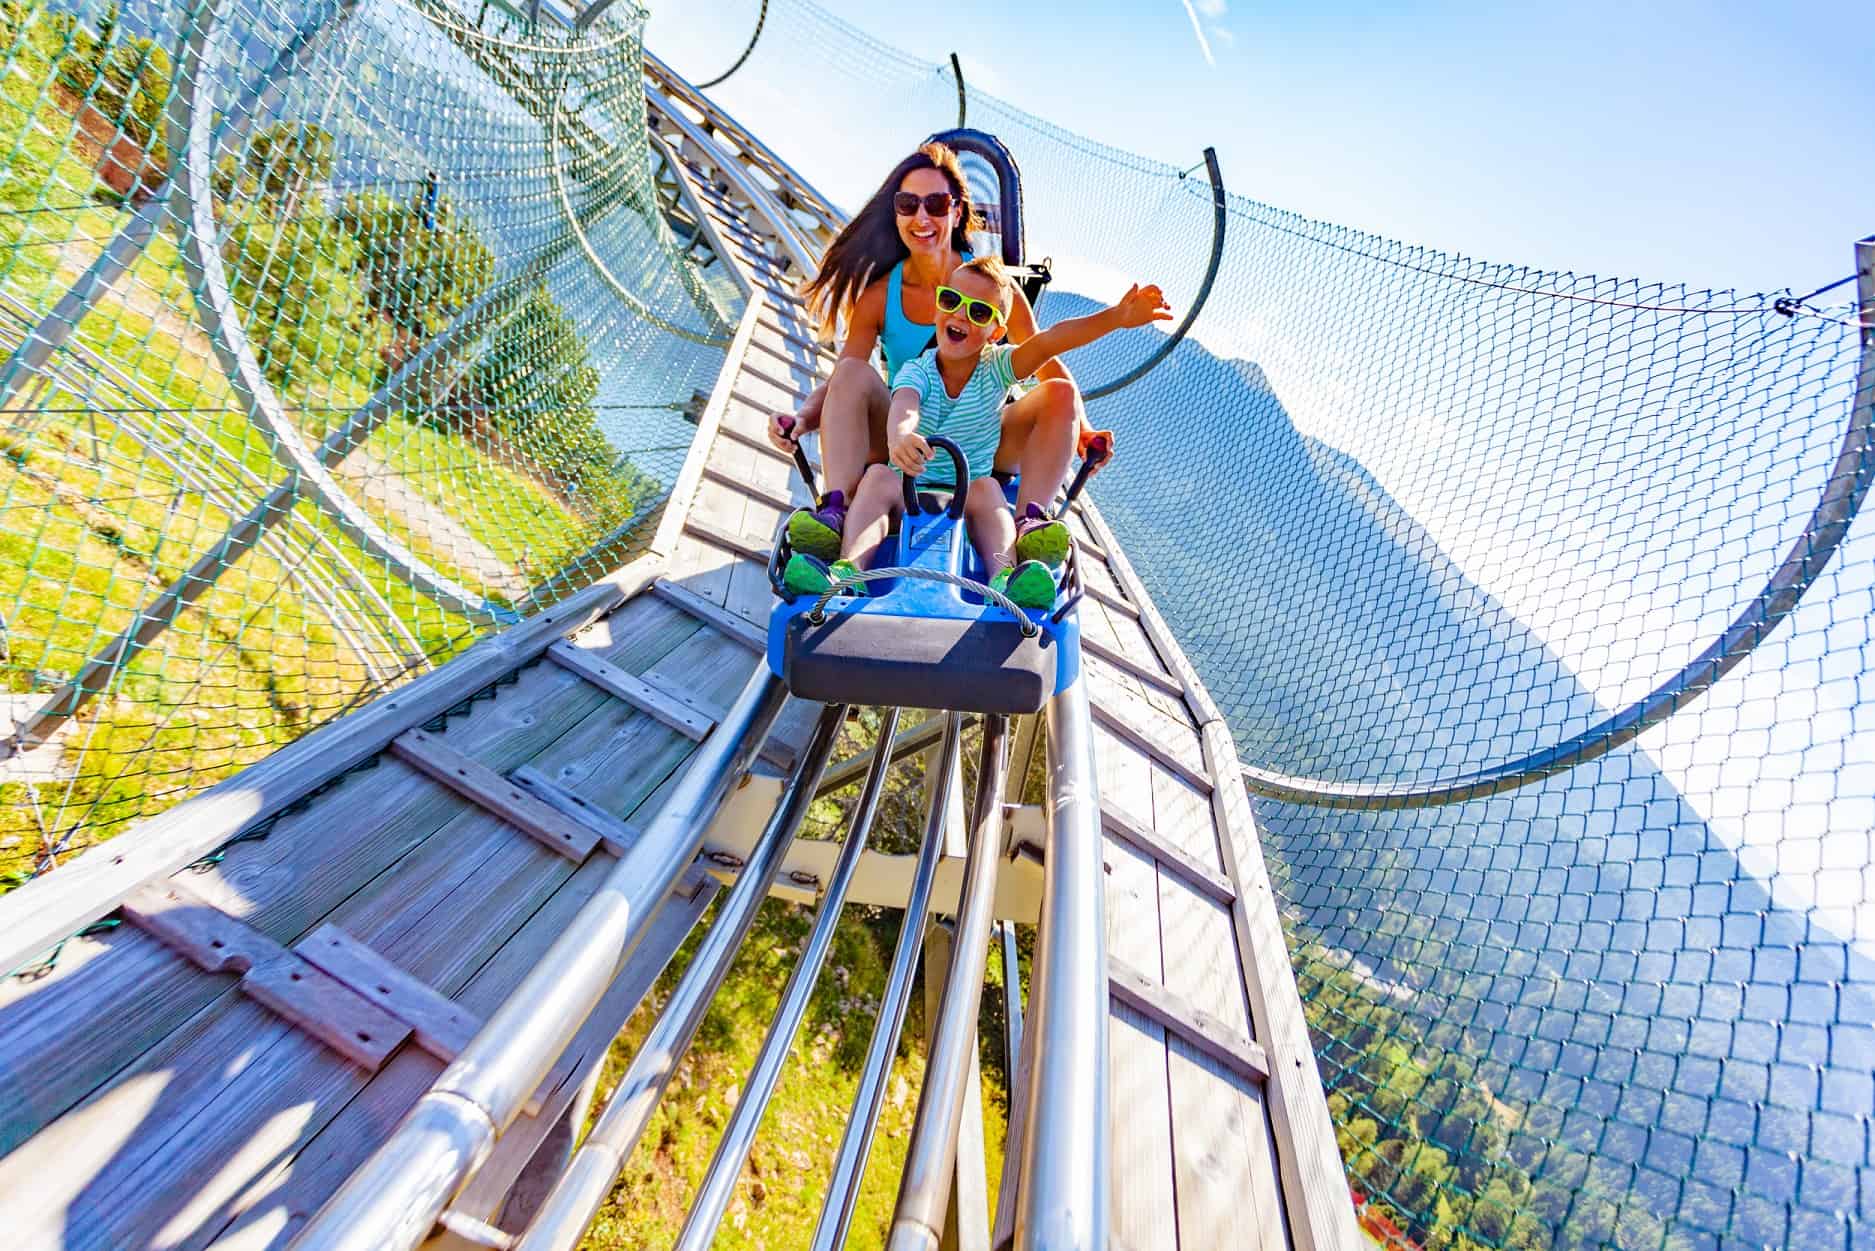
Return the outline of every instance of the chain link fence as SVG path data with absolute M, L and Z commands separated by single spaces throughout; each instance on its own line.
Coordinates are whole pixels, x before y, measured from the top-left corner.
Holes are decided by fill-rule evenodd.
M 640 9 L 622 2 L 584 34 L 476 0 L 176 0 L 158 4 L 5 0 L 0 6 L 0 617 L 4 622 L 0 872 L 11 885 L 183 797 L 618 566 L 644 538 L 690 441 L 697 393 L 712 385 L 742 297 L 689 232 L 645 130 Z
M 1142 379 L 1089 404 L 1093 423 L 1117 430 L 1119 458 L 1092 491 L 1228 719 L 1247 765 L 1355 1201 L 1373 1238 L 1398 1248 L 1860 1248 L 1875 1239 L 1875 825 L 1875 537 L 1855 514 L 1875 465 L 1867 453 L 1875 368 L 1856 328 L 1856 287 L 1750 294 L 1532 270 L 1414 248 L 1226 194 L 1221 242 L 1199 152 L 1184 170 L 1104 147 L 963 83 L 965 118 L 1006 141 L 1024 172 L 1031 257 L 1053 257 L 1057 281 L 1040 306 L 1044 324 L 1114 299 L 1130 280 L 1161 282 L 1181 316 L 1216 277 L 1188 337 Z M 883 170 L 930 132 L 958 123 L 959 86 L 946 43 L 904 54 L 805 3 L 770 3 L 748 59 L 712 93 L 811 179 Z M 1149 329 L 1110 337 L 1068 361 L 1089 391 L 1128 374 L 1165 341 Z M 674 68 L 707 79 L 734 61 L 758 19 L 757 0 L 712 5 L 719 43 Z

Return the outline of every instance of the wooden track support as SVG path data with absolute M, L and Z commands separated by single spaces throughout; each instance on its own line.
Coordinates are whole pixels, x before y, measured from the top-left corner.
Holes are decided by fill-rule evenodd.
M 583 862 L 599 841 L 597 833 L 583 823 L 577 822 L 529 795 L 494 770 L 447 746 L 439 737 L 420 730 L 410 730 L 391 742 L 391 754 L 574 862 Z
M 126 920 L 209 973 L 240 973 L 240 990 L 367 1071 L 376 1073 L 395 1048 L 412 1033 L 410 1027 L 262 933 L 218 909 L 180 880 L 146 884 L 121 904 Z

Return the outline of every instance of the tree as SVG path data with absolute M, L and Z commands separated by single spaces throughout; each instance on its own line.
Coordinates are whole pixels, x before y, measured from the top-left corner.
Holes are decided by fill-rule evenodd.
M 335 216 L 360 248 L 359 267 L 373 308 L 404 333 L 423 339 L 437 332 L 493 281 L 495 256 L 469 223 L 460 220 L 448 200 L 442 199 L 429 209 L 421 199 L 407 204 L 379 191 L 347 195 Z
M 615 524 L 631 516 L 645 479 L 615 451 L 599 427 L 593 403 L 600 384 L 575 321 L 543 287 L 533 291 L 519 309 L 505 320 L 478 357 L 429 418 L 447 425 L 486 428 L 528 458 L 556 489 L 578 505 L 600 526 Z
M 210 184 L 217 199 L 225 201 L 260 197 L 273 204 L 281 216 L 294 216 L 308 190 L 321 187 L 330 179 L 336 156 L 336 141 L 329 131 L 315 124 L 298 121 L 281 121 L 263 128 L 252 137 L 238 159 L 232 155 L 222 158 Z
M 147 163 L 157 169 L 165 168 L 169 159 L 164 132 L 164 115 L 172 73 L 170 56 L 154 39 L 122 34 L 119 24 L 119 6 L 113 2 L 104 12 L 95 31 L 65 18 L 66 45 L 57 63 L 57 81 L 87 102 L 142 151 Z
M 375 359 L 375 348 L 380 338 L 357 276 L 357 244 L 314 203 L 303 211 L 278 219 L 261 206 L 251 206 L 225 224 L 224 260 L 229 267 L 233 297 L 245 314 L 245 330 L 268 379 L 283 386 L 346 372 L 360 377 L 360 367 Z

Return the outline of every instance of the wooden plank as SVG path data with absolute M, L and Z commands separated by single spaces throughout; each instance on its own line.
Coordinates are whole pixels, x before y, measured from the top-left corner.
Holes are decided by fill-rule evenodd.
M 495 771 L 445 744 L 440 737 L 421 730 L 410 730 L 393 741 L 390 749 L 395 756 L 576 863 L 583 861 L 598 842 L 595 833 L 536 800 Z
M 771 344 L 760 332 L 751 341 L 752 347 L 770 357 L 788 365 L 798 373 L 812 380 L 816 387 L 826 381 L 826 375 L 819 371 L 814 362 L 817 354 L 801 349 L 790 352 Z M 801 359 L 804 354 L 808 360 Z
M 794 463 L 791 455 L 773 447 L 765 437 L 724 426 L 719 432 L 722 437 L 782 463 L 792 468 Z M 821 465 L 817 459 L 810 457 L 809 465 L 818 476 L 821 472 Z
M 335 925 L 323 924 L 294 947 L 297 954 L 358 994 L 368 999 L 409 1027 L 417 1043 L 435 1057 L 448 1063 L 465 1048 L 484 1022 Z
M 1182 683 L 1153 665 L 1149 665 L 1090 636 L 1088 632 L 1083 631 L 1081 645 L 1085 652 L 1133 676 L 1175 696 L 1182 696 L 1184 689 Z
M 614 856 L 623 856 L 641 835 L 642 831 L 607 812 L 580 796 L 554 782 L 532 765 L 522 767 L 511 775 L 512 780 L 544 803 L 589 826 L 599 835 L 603 847 Z
M 1266 1149 L 1263 1111 L 1257 1085 L 1241 1077 L 1231 1065 L 1179 1035 L 1169 1037 L 1168 1070 L 1175 1155 L 1175 1196 L 1180 1246 L 1229 1248 L 1245 1251 L 1289 1251 L 1285 1214 L 1276 1185 L 1276 1165 Z
M 1158 736 L 1134 724 L 1099 701 L 1090 701 L 1090 709 L 1093 719 L 1118 737 L 1126 741 L 1207 795 L 1212 789 L 1212 779 L 1205 771 L 1188 763 L 1176 749 Z
M 201 1219 L 237 1194 L 252 1176 L 313 1132 L 361 1088 L 361 1071 L 287 1027 L 269 1028 L 269 1015 L 228 994 L 189 1020 L 184 1028 L 143 1054 L 106 1090 L 36 1139 L 28 1151 L 14 1153 L 28 1176 L 44 1172 L 44 1160 L 72 1155 L 71 1146 L 89 1148 L 99 1163 L 81 1170 L 87 1202 L 73 1209 L 57 1189 L 47 1196 L 45 1210 L 56 1219 L 85 1224 L 73 1245 L 143 1246 L 172 1222 Z M 501 946 L 572 870 L 568 861 L 528 839 L 516 839 L 500 820 L 451 798 L 459 814 L 399 865 L 347 900 L 332 920 L 446 993 Z M 117 1194 L 139 1194 L 141 1204 L 115 1204 Z M 154 1107 L 147 1101 L 153 1077 L 162 1097 Z M 433 1075 L 440 1067 L 425 1054 L 418 1057 Z M 576 680 L 555 670 L 554 679 L 578 687 Z M 404 1052 L 386 1068 L 395 1070 L 411 1052 Z
M 786 394 L 797 404 L 804 400 L 811 388 L 804 389 L 796 383 L 778 378 L 763 368 L 745 360 L 741 372 L 744 380 L 753 378 L 765 383 Z
M 580 675 L 585 680 L 640 709 L 693 740 L 700 741 L 714 728 L 717 720 L 673 694 L 652 686 L 636 676 L 568 642 L 561 642 L 548 649 L 548 659 Z
M 784 327 L 777 318 L 768 317 L 761 320 L 761 326 L 778 334 L 785 340 L 802 348 L 813 352 L 831 361 L 839 360 L 838 353 L 826 345 L 809 338 L 805 338 Z
M 280 1251 L 299 1231 L 306 1221 L 392 1130 L 411 1105 L 434 1081 L 441 1067 L 427 1053 L 407 1048 L 367 1087 L 330 1116 L 321 1116 L 304 1145 L 270 1160 L 265 1170 L 243 1179 L 236 1196 L 218 1206 L 214 1224 L 216 1251 Z M 556 1088 L 542 1087 L 540 1114 L 509 1127 L 483 1173 L 504 1168 L 504 1148 L 556 1123 L 579 1084 L 577 1076 L 603 1056 L 604 1045 L 661 970 L 712 896 L 705 890 L 696 902 L 663 906 L 587 1026 L 554 1067 L 562 1076 Z M 612 862 L 594 857 L 535 911 L 524 926 L 455 993 L 462 1008 L 479 1016 L 494 1012 L 546 947 L 611 871 Z
M 1262 1083 L 1269 1078 L 1269 1062 L 1263 1048 L 1123 961 L 1109 955 L 1109 979 L 1111 995 L 1131 1009 L 1146 1016 L 1215 1059 L 1246 1080 Z
M 1201 863 L 1182 848 L 1168 841 L 1130 814 L 1121 811 L 1103 799 L 1101 810 L 1103 828 L 1111 835 L 1124 841 L 1155 860 L 1182 881 L 1220 904 L 1227 906 L 1236 898 L 1234 888 L 1220 872 Z
M 710 459 L 726 406 L 733 390 L 735 373 L 746 353 L 749 341 L 755 330 L 762 301 L 751 299 L 725 354 L 722 367 L 699 419 L 697 430 L 667 502 L 652 544 L 652 551 L 668 557 L 674 554 L 683 525 L 701 484 L 703 469 Z
M 528 661 L 560 637 L 608 611 L 662 572 L 663 562 L 650 555 L 589 588 L 482 643 L 435 670 L 291 744 L 226 781 L 0 898 L 0 968 L 16 968 L 111 910 L 143 882 L 163 878 L 217 849 L 246 827 L 271 816 L 383 749 L 396 735 L 437 715 Z
M 1091 582 L 1086 582 L 1085 587 L 1086 595 L 1102 604 L 1131 618 L 1138 619 L 1140 615 L 1139 610 L 1127 601 Z
M 59 1056 L 29 1088 L 0 1082 L 0 1143 L 8 1150 L 110 1078 L 231 987 L 191 972 L 142 933 L 123 927 L 102 936 L 69 942 L 53 975 L 32 984 L 32 1005 L 0 1013 L 0 1052 L 25 1063 L 33 1056 Z M 279 818 L 269 838 L 233 844 L 221 863 L 188 877 L 195 890 L 221 909 L 288 945 L 366 883 L 381 880 L 405 857 L 420 856 L 427 839 L 459 837 L 458 819 L 471 811 L 461 798 L 393 759 L 381 758 L 374 768 L 347 777 L 304 809 Z M 578 715 L 615 703 L 557 666 L 533 666 L 450 722 L 450 739 L 499 769 L 537 752 Z M 603 638 L 615 622 L 625 632 L 617 653 L 635 663 L 651 663 L 700 625 L 652 596 L 640 596 L 587 629 L 594 638 Z M 112 952 L 78 984 L 68 979 L 93 953 Z M 508 840 L 512 832 L 492 821 L 493 837 Z M 0 996 L 27 983 L 0 983 Z M 461 849 L 450 848 L 448 860 L 460 859 Z
M 684 588 L 660 579 L 652 585 L 654 593 L 758 653 L 766 653 L 766 633 L 744 619 L 726 611 Z
M 693 517 L 686 522 L 685 531 L 711 544 L 754 562 L 765 570 L 773 554 L 773 549 L 761 541 L 726 532 L 717 526 Z
M 265 935 L 209 905 L 180 881 L 150 884 L 133 893 L 121 906 L 127 919 L 206 972 L 240 974 L 240 990 L 359 1066 L 374 1073 L 411 1031 L 401 1023 Z
M 1109 1015 L 1110 1146 L 1112 1246 L 1140 1251 L 1177 1251 L 1174 1191 L 1174 1156 L 1167 1071 L 1166 1033 L 1163 1025 L 1112 1000 Z M 1159 968 L 1162 956 L 1157 919 L 1156 875 L 1149 859 L 1122 844 L 1108 849 L 1111 868 L 1105 880 L 1109 959 L 1134 962 L 1140 967 Z M 1108 760 L 1115 755 L 1132 755 L 1123 748 L 1101 756 L 1103 789 L 1109 780 Z M 1129 789 L 1123 782 L 1117 787 L 1123 794 Z
M 746 479 L 739 478 L 712 467 L 705 470 L 704 477 L 731 490 L 741 492 L 779 510 L 790 511 L 797 506 L 797 501 L 790 496 L 770 491 Z
M 1108 549 L 1111 568 L 1115 581 L 1139 602 L 1133 614 L 1140 622 L 1158 656 L 1185 684 L 1188 700 L 1199 724 L 1223 719 L 1193 666 L 1148 595 L 1120 544 L 1116 540 L 1099 511 L 1090 501 L 1082 500 L 1081 516 L 1090 533 Z
M 408 973 L 367 945 L 359 942 L 336 926 L 326 923 L 295 945 L 294 952 L 408 1027 L 419 1046 L 445 1064 L 455 1059 L 485 1023 L 476 1015 Z M 539 1115 L 544 1095 L 565 1079 L 566 1074 L 557 1063 L 522 1107 L 527 1116 Z
M 1283 1199 L 1296 1251 L 1332 1251 L 1361 1245 L 1350 1205 L 1345 1198 L 1345 1176 L 1287 949 L 1247 795 L 1237 772 L 1234 741 L 1222 719 L 1211 719 L 1201 727 L 1206 761 L 1218 782 L 1211 795 L 1227 876 L 1236 884 L 1238 897 L 1231 910 L 1243 970 L 1253 1032 L 1276 1062 L 1265 1092 L 1270 1120 L 1283 1150 L 1277 1151 Z

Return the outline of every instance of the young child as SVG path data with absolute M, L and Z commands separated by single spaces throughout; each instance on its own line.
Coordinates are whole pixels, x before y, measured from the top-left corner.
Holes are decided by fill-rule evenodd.
M 1118 329 L 1137 327 L 1172 317 L 1159 288 L 1133 286 L 1115 305 L 1090 315 L 1061 322 L 1014 346 L 1003 343 L 1014 282 L 997 258 L 987 256 L 960 264 L 937 290 L 936 346 L 903 366 L 896 377 L 886 426 L 891 465 L 869 466 L 837 532 L 824 514 L 802 508 L 789 520 L 793 554 L 784 572 L 785 585 L 797 594 L 819 594 L 834 582 L 867 567 L 902 509 L 901 473 L 920 476 L 921 486 L 966 490 L 965 514 L 968 533 L 995 588 L 1026 609 L 1052 606 L 1070 541 L 1066 526 L 1035 511 L 1018 525 L 992 472 L 1001 438 L 1003 401 L 1009 389 L 1061 353 L 1086 345 Z M 955 484 L 949 455 L 934 455 L 928 439 L 937 435 L 954 440 L 967 455 L 971 482 Z M 836 551 L 840 556 L 829 565 L 811 553 Z

